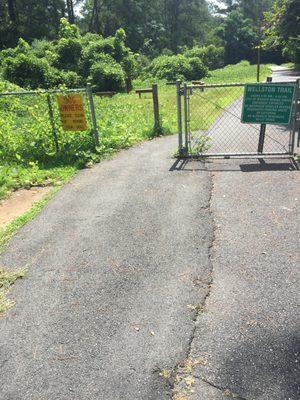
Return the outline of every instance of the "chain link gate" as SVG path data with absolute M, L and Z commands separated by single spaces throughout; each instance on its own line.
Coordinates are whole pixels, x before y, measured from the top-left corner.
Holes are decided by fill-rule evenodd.
M 283 83 L 296 86 L 296 95 L 290 125 L 262 125 L 241 123 L 241 118 L 243 103 L 244 84 L 190 85 L 182 85 L 178 80 L 177 87 L 178 125 L 179 139 L 179 156 L 223 157 L 246 156 L 286 156 L 290 157 L 294 155 L 296 131 L 299 127 L 300 117 L 300 99 L 299 82 Z

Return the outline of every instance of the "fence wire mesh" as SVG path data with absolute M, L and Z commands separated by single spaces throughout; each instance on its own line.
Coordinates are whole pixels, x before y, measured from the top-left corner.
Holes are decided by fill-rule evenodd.
M 0 133 L 0 158 L 11 159 L 25 159 L 42 160 L 50 157 L 59 151 L 69 154 L 73 154 L 79 151 L 91 148 L 93 144 L 92 127 L 88 94 L 86 89 L 79 89 L 77 90 L 58 92 L 51 91 L 31 92 L 12 92 L 0 94 L 0 122 L 1 126 Z M 77 92 L 82 98 L 87 123 L 85 131 L 68 131 L 63 129 L 58 101 L 58 96 L 68 96 Z
M 258 146 L 260 134 L 260 125 L 256 124 L 245 124 L 241 123 L 241 118 L 243 103 L 244 84 L 238 85 L 228 85 L 213 87 L 188 86 L 186 90 L 186 147 L 191 155 L 212 155 L 217 154 L 223 155 L 230 154 L 234 155 L 253 154 L 258 154 Z M 274 125 L 267 125 L 266 127 L 263 154 L 290 154 L 291 150 L 292 126 Z

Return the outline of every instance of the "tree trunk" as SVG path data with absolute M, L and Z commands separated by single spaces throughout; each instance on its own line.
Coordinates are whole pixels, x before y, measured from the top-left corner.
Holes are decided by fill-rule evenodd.
M 7 4 L 9 17 L 12 23 L 16 24 L 18 20 L 17 13 L 14 0 L 7 0 Z
M 67 0 L 66 3 L 67 3 L 67 7 L 68 19 L 69 23 L 74 24 L 75 21 L 74 12 L 73 0 Z

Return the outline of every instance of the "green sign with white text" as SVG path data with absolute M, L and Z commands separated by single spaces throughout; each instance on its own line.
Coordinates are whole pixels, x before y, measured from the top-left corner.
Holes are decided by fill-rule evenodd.
M 248 84 L 245 86 L 243 107 L 241 122 L 244 123 L 265 124 L 288 125 L 291 119 L 293 105 L 295 90 L 295 85 L 291 84 L 285 84 L 268 83 L 264 84 Z

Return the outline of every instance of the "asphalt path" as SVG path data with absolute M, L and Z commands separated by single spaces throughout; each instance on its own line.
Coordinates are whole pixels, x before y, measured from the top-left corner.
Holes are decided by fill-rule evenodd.
M 25 279 L 16 283 L 9 295 L 17 303 L 0 322 L 0 399 L 7 400 L 187 400 L 225 400 L 229 398 L 252 400 L 296 400 L 300 397 L 299 372 L 299 320 L 297 316 L 299 249 L 299 203 L 300 195 L 299 174 L 288 159 L 206 161 L 176 161 L 172 156 L 176 149 L 176 136 L 153 140 L 122 152 L 116 156 L 78 174 L 48 203 L 39 216 L 20 230 L 0 258 L 0 265 L 13 269 L 26 266 L 29 271 Z
M 210 294 L 205 302 L 205 306 L 197 321 L 191 353 L 191 358 L 205 360 L 205 365 L 197 365 L 194 372 L 196 394 L 190 399 L 224 400 L 230 398 L 253 400 L 296 400 L 300 398 L 299 342 L 299 280 L 300 216 L 299 212 L 300 186 L 299 172 L 292 169 L 288 160 L 268 160 L 214 161 L 205 165 L 213 175 L 213 189 L 211 205 L 214 219 L 214 240 L 212 248 L 213 281 Z
M 28 273 L 25 279 L 16 283 L 9 294 L 16 304 L 0 322 L 0 400 L 118 400 L 161 400 L 170 398 L 172 386 L 161 371 L 171 369 L 188 356 L 194 329 L 195 305 L 203 302 L 208 293 L 211 268 L 209 254 L 213 231 L 209 206 L 212 184 L 209 173 L 201 171 L 183 171 L 173 168 L 177 137 L 173 136 L 152 141 L 122 152 L 113 158 L 80 173 L 60 190 L 37 217 L 18 232 L 0 259 L 0 264 L 9 268 L 28 267 Z

